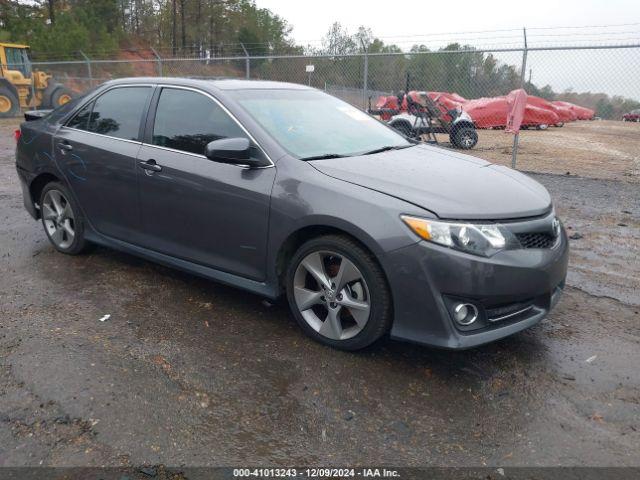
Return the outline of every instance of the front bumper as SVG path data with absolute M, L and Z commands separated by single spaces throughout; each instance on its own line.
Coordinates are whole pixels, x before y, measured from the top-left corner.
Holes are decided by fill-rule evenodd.
M 470 348 L 500 339 L 532 326 L 541 321 L 557 303 L 564 286 L 568 263 L 568 241 L 564 229 L 555 247 L 543 249 L 524 249 L 504 251 L 488 258 L 471 255 L 423 241 L 386 254 L 383 263 L 386 271 L 391 272 L 389 279 L 394 301 L 394 321 L 390 337 L 417 343 L 453 349 Z M 478 306 L 484 318 L 481 329 L 465 330 L 454 323 L 448 305 L 453 299 L 467 300 Z M 523 312 L 515 315 L 510 314 L 514 312 Z M 496 320 L 489 321 L 489 316 Z

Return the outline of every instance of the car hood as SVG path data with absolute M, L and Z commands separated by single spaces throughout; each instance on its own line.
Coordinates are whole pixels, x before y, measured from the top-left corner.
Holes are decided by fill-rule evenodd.
M 536 181 L 514 170 L 470 156 L 426 145 L 418 145 L 413 147 L 376 154 L 333 159 L 314 160 L 309 162 L 323 174 L 398 198 L 428 210 L 441 218 L 470 220 L 475 219 L 493 220 L 529 217 L 547 213 L 551 207 L 551 199 L 546 189 Z

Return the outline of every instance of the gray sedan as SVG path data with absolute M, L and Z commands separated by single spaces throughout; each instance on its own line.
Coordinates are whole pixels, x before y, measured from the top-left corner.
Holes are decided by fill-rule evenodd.
M 337 348 L 352 350 L 364 348 L 384 336 L 445 348 L 468 348 L 510 335 L 540 322 L 556 303 L 563 288 L 567 269 L 568 241 L 546 190 L 527 176 L 477 158 L 413 142 L 349 104 L 309 87 L 282 83 L 232 80 L 208 81 L 154 78 L 114 80 L 46 115 L 28 114 L 17 135 L 17 167 L 27 211 L 41 222 L 52 245 L 63 254 L 79 254 L 91 243 L 111 247 L 271 298 L 286 296 L 297 322 L 310 337 Z

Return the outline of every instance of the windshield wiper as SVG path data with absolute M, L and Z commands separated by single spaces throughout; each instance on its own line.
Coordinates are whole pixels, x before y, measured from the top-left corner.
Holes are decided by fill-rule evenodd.
M 390 146 L 385 146 L 372 150 L 363 153 L 360 155 L 367 155 L 385 152 L 385 151 L 396 150 L 407 148 L 414 146 L 414 144 L 408 144 L 410 145 Z
M 326 153 L 328 154 L 324 154 L 306 157 L 301 158 L 299 159 L 303 161 L 316 160 L 328 159 L 341 158 L 347 157 L 350 155 L 346 155 L 334 153 Z

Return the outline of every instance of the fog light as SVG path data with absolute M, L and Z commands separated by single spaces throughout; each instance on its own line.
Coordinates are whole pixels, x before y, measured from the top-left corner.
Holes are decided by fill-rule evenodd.
M 477 320 L 478 316 L 478 310 L 476 306 L 472 304 L 468 303 L 458 303 L 454 308 L 454 317 L 457 323 L 461 325 L 466 326 L 470 325 Z

